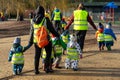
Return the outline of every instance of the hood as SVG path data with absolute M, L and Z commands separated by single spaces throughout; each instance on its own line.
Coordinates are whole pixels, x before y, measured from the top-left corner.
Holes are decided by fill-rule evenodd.
M 57 12 L 59 12 L 59 9 L 54 10 Z
M 35 16 L 33 20 L 36 24 L 39 24 L 42 20 L 44 18 L 44 14 L 45 12 L 43 7 L 42 6 L 38 6 L 36 10 L 35 11 Z

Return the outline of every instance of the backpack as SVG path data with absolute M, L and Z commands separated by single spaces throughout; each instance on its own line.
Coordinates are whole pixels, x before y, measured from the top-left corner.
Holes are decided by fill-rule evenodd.
M 46 25 L 44 24 L 45 22 L 45 18 L 43 18 L 42 23 L 42 24 L 37 31 L 36 38 L 37 36 L 37 45 L 41 48 L 45 47 L 49 42 L 48 37 L 48 32 L 46 28 Z

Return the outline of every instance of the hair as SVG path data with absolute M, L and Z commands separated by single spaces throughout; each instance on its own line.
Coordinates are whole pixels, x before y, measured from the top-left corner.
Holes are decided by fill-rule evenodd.
M 78 6 L 79 9 L 85 9 L 84 6 L 83 2 L 82 4 L 81 2 Z

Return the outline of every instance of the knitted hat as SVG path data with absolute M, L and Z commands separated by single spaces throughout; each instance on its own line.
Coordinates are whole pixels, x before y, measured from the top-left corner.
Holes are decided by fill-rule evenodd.
M 13 44 L 19 43 L 18 44 L 22 43 L 21 42 L 21 38 L 20 37 L 16 37 L 14 40 Z
M 75 39 L 77 39 L 75 35 L 70 35 L 70 41 L 74 41 L 73 42 L 77 40 Z
M 103 29 L 104 29 L 104 27 L 102 23 L 99 23 L 98 26 L 98 28 Z

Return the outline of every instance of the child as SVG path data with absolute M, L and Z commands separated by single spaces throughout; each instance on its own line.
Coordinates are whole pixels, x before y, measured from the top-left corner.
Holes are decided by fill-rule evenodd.
M 54 65 L 55 68 L 61 68 L 60 65 L 60 64 L 62 57 L 62 46 L 58 44 L 54 46 L 54 50 L 55 54 L 54 53 L 55 58 Z
M 112 26 L 110 22 L 108 24 L 106 24 L 106 28 L 104 30 L 105 45 L 107 47 L 107 49 L 109 51 L 111 50 L 111 46 L 113 46 L 114 45 L 114 40 L 117 40 L 116 36 L 111 28 Z M 113 40 L 113 39 L 115 39 Z
M 23 52 L 27 50 L 29 47 L 29 46 L 24 47 L 22 46 L 21 45 L 21 38 L 17 37 L 16 37 L 13 43 L 13 45 L 10 51 L 8 59 L 9 62 L 12 62 L 13 72 L 14 75 L 19 75 L 21 73 L 24 66 L 24 59 Z
M 69 32 L 70 31 L 66 30 L 62 33 L 61 37 L 64 43 L 67 44 L 69 41 L 69 36 L 70 38 L 69 33 Z M 65 55 L 66 51 L 66 50 L 63 49 L 63 53 L 62 51 L 63 55 Z
M 68 44 L 67 45 L 67 57 L 65 61 L 65 68 L 67 69 L 71 67 L 74 71 L 77 71 L 78 69 L 78 65 L 79 57 L 82 58 L 82 52 L 80 47 L 78 43 L 77 42 L 76 36 L 74 35 L 70 35 L 70 40 Z
M 103 30 L 104 32 L 104 27 L 101 22 L 100 24 L 99 22 L 98 27 L 98 29 L 95 34 L 96 40 L 97 38 L 98 46 L 100 51 L 103 50 L 104 50 L 104 37 Z
M 61 38 L 57 39 L 56 37 L 52 36 L 52 41 L 54 54 L 55 59 L 54 63 L 53 63 L 55 68 L 62 68 L 59 66 L 61 61 L 62 55 L 62 49 L 66 50 L 66 45 Z
M 46 53 L 45 49 L 42 49 L 42 59 L 43 69 L 45 72 L 45 63 Z M 51 63 L 50 66 L 50 72 L 53 72 L 52 66 L 54 58 L 54 53 L 52 49 Z
M 64 32 L 64 28 L 67 24 L 67 21 L 66 23 L 65 18 L 62 18 L 61 25 L 62 23 L 62 29 Z

